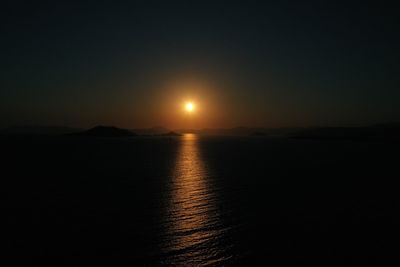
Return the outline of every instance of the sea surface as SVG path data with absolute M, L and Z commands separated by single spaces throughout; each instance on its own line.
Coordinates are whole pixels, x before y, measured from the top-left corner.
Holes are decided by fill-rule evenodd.
M 26 264 L 38 266 L 54 265 L 205 266 L 330 266 L 354 265 L 399 266 L 398 250 L 399 204 L 399 142 L 293 140 L 285 138 L 249 137 L 211 137 L 186 134 L 180 137 L 88 138 L 82 137 L 5 137 L 0 137 L 1 159 L 1 179 L 2 211 L 4 220 L 2 261 L 17 265 Z

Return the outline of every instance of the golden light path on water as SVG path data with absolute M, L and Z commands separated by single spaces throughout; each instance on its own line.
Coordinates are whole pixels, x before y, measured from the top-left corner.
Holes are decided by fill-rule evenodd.
M 210 173 L 207 169 L 201 157 L 199 149 L 199 141 L 197 136 L 193 134 L 186 134 L 181 137 L 179 150 L 174 171 L 171 178 L 169 193 L 169 198 L 166 216 L 166 240 L 164 248 L 164 252 L 169 256 L 165 263 L 169 265 L 180 266 L 189 266 L 210 265 L 222 263 L 229 258 L 224 252 L 223 245 L 221 244 L 226 229 L 222 226 L 218 208 L 218 196 L 216 191 L 213 186 Z

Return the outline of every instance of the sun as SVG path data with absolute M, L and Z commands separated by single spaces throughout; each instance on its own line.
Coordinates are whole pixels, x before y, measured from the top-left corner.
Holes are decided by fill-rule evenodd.
M 190 113 L 191 113 L 195 110 L 195 106 L 193 102 L 187 102 L 185 105 L 185 110 Z

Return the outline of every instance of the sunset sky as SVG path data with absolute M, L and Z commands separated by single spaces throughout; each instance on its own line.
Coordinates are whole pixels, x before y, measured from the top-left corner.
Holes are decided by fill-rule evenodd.
M 355 125 L 400 121 L 400 77 L 399 72 L 400 52 L 400 33 L 398 9 L 379 1 L 248 1 L 91 1 L 69 1 L 6 1 L 0 5 L 0 27 L 0 127 L 19 125 L 63 125 L 79 127 L 89 127 L 99 124 L 114 125 L 127 128 L 161 126 L 172 128 L 183 128 L 254 126 L 274 127 L 285 126 L 339 125 Z M 193 113 L 185 112 L 184 106 L 187 101 L 193 101 L 197 107 Z

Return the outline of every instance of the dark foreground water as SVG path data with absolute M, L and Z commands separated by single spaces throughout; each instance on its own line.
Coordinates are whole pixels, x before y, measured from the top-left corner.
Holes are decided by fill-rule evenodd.
M 186 135 L 172 138 L 146 137 L 122 139 L 104 139 L 73 137 L 1 137 L 1 193 L 4 200 L 2 212 L 6 226 L 2 228 L 3 262 L 10 261 L 14 264 L 55 265 L 83 265 L 124 264 L 134 266 L 172 265 L 177 266 L 230 265 L 255 266 L 307 265 L 312 266 L 371 265 L 398 266 L 399 188 L 396 183 L 399 178 L 399 143 L 387 142 L 315 141 L 247 137 L 204 137 Z

